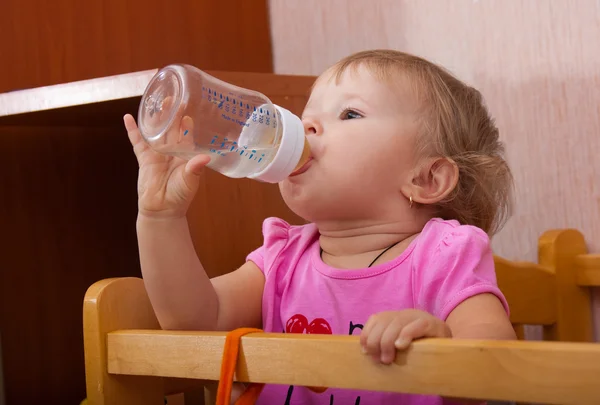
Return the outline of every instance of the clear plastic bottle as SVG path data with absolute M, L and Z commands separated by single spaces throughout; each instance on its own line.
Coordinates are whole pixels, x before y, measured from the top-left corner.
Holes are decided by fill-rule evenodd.
M 229 177 L 246 177 L 272 183 L 280 182 L 303 165 L 310 158 L 310 150 L 301 120 L 289 111 L 272 103 L 264 94 L 224 82 L 192 66 L 179 64 L 174 64 L 161 69 L 151 80 L 142 97 L 138 114 L 138 124 L 142 135 L 151 148 L 160 153 L 177 156 L 187 160 L 200 153 L 209 155 L 211 159 L 207 166 Z

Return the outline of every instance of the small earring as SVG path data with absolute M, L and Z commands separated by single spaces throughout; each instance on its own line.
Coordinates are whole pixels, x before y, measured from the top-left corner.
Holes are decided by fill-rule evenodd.
M 413 204 L 413 199 L 411 195 L 409 198 L 409 208 L 412 208 Z

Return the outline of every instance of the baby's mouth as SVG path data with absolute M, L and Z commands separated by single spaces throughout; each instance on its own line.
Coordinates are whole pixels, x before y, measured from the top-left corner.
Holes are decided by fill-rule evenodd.
M 313 159 L 314 158 L 310 157 L 309 158 L 306 162 L 306 163 L 296 170 L 295 171 L 291 173 L 289 177 L 291 177 L 299 175 L 307 171 L 310 167 L 312 165 Z

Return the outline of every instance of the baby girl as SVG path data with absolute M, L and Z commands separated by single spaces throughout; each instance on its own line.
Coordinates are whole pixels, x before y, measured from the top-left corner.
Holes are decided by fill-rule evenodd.
M 241 327 L 258 327 L 268 332 L 345 334 L 361 336 L 356 348 L 377 362 L 392 364 L 398 350 L 405 350 L 413 340 L 426 337 L 493 339 L 515 339 L 505 298 L 497 286 L 490 237 L 502 227 L 510 211 L 512 179 L 495 126 L 477 90 L 464 84 L 440 67 L 421 58 L 392 50 L 373 50 L 350 55 L 324 72 L 316 81 L 302 117 L 313 159 L 278 186 L 289 209 L 308 221 L 307 225 L 293 226 L 276 217 L 263 221 L 264 244 L 250 253 L 240 268 L 210 280 L 195 252 L 185 214 L 198 188 L 198 177 L 211 157 L 201 154 L 188 161 L 155 153 L 143 141 L 131 115 L 123 119 L 139 163 L 139 209 L 137 228 L 143 278 L 158 319 L 164 329 L 229 331 Z M 432 404 L 451 403 L 450 399 L 429 396 L 332 389 L 320 394 L 303 387 L 266 385 L 257 403 L 263 404 Z

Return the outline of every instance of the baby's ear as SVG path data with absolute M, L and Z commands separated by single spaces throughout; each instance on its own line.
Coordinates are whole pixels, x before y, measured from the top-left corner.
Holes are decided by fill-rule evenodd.
M 451 159 L 443 157 L 432 158 L 424 159 L 414 174 L 412 182 L 403 192 L 408 198 L 412 197 L 413 201 L 420 204 L 435 204 L 447 197 L 455 188 L 458 182 L 459 176 L 458 165 Z

